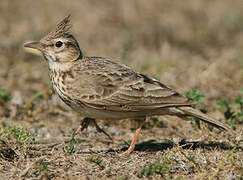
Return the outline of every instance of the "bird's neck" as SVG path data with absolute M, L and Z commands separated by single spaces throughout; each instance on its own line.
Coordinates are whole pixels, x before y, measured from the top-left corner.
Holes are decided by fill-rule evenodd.
M 48 61 L 49 70 L 51 71 L 62 72 L 68 71 L 73 65 L 73 62 L 62 62 Z

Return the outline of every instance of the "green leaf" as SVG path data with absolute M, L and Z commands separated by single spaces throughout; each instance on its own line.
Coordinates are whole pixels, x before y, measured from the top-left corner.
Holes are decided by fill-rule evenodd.
M 166 173 L 172 169 L 172 161 L 170 159 L 166 158 L 158 158 L 155 162 L 148 165 L 144 167 L 143 168 L 140 173 L 140 176 L 146 175 L 144 176 L 149 176 L 153 174 L 160 174 L 162 177 Z
M 1 90 L 0 88 L 0 105 L 2 105 L 6 102 L 11 100 L 12 98 L 11 94 L 10 94 L 6 88 L 2 88 Z
M 39 92 L 35 94 L 34 99 L 34 100 L 39 99 L 43 99 L 44 97 L 44 95 L 40 92 Z
M 73 133 L 72 136 L 71 140 L 69 142 L 69 146 L 65 146 L 66 151 L 70 154 L 74 153 L 75 151 L 75 147 L 76 141 L 74 137 L 75 137 L 75 133 Z
M 243 89 L 241 89 L 240 93 L 243 94 Z
M 243 105 L 243 98 L 239 96 L 235 98 L 235 103 L 241 105 Z
M 228 109 L 230 109 L 228 102 L 225 100 L 219 99 L 221 100 L 218 100 L 217 104 L 221 111 L 224 112 L 228 111 Z
M 186 92 L 185 95 L 186 97 L 190 99 L 195 100 L 201 105 L 204 101 L 205 97 L 197 88 L 195 88 L 191 90 Z

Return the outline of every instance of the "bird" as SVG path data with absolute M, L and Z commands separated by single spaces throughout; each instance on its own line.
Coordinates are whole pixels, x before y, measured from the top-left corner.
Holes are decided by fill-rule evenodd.
M 135 145 L 141 130 L 146 120 L 155 115 L 168 115 L 177 116 L 182 118 L 189 117 L 195 117 L 220 129 L 227 130 L 230 128 L 223 123 L 193 107 L 195 101 L 187 98 L 171 88 L 157 80 L 140 73 L 136 72 L 131 68 L 123 64 L 117 62 L 109 58 L 99 57 L 94 56 L 90 57 L 84 55 L 77 40 L 72 34 L 70 30 L 72 25 L 70 20 L 71 15 L 69 14 L 56 25 L 55 29 L 42 38 L 40 41 L 29 42 L 24 44 L 24 48 L 30 48 L 35 49 L 41 52 L 48 65 L 51 82 L 54 90 L 61 100 L 75 111 L 81 114 L 84 118 L 76 132 L 78 134 L 88 127 L 90 123 L 94 124 L 98 132 L 102 132 L 112 139 L 111 136 L 98 126 L 96 120 L 111 120 L 115 121 L 123 119 L 132 119 L 138 123 L 134 136 L 128 149 L 123 153 L 127 155 L 134 151 Z

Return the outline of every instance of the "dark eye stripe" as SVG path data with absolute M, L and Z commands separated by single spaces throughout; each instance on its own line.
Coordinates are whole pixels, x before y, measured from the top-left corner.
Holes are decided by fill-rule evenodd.
M 66 42 L 64 43 L 67 47 L 71 46 L 75 46 L 74 47 L 76 46 L 71 42 Z M 46 47 L 51 47 L 56 46 L 54 44 L 50 44 L 46 45 L 47 44 L 43 45 Z
M 75 45 L 71 42 L 66 42 L 66 46 L 68 47 L 71 46 L 75 47 Z

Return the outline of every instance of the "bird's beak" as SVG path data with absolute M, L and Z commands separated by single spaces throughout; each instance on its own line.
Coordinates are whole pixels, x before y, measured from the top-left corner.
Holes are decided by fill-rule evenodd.
M 24 44 L 24 47 L 29 48 L 40 50 L 41 50 L 41 43 L 37 41 L 38 42 L 29 42 Z
M 28 52 L 39 56 L 43 55 L 42 54 L 41 51 L 42 53 L 42 44 L 39 42 L 28 42 L 24 44 L 24 47 L 27 48 L 29 48 L 25 50 Z M 32 49 L 29 49 L 30 47 Z

